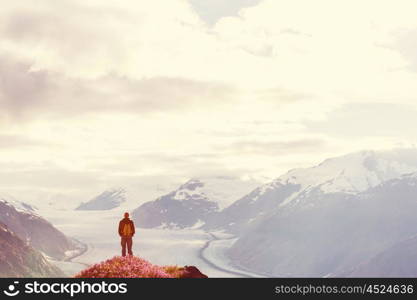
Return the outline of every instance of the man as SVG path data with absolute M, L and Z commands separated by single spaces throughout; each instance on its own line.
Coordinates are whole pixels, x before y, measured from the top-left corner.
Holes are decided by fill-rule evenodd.
M 128 253 L 129 255 L 133 255 L 132 248 L 132 238 L 135 233 L 135 227 L 133 221 L 129 219 L 129 214 L 130 213 L 126 212 L 123 219 L 119 222 L 119 227 L 118 231 L 121 238 L 122 254 L 123 257 L 127 256 L 126 255 L 126 248 L 127 246 Z

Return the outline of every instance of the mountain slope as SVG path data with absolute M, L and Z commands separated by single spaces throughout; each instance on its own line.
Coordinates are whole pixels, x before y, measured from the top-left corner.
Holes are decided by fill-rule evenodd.
M 9 229 L 25 242 L 34 248 L 48 255 L 57 259 L 64 259 L 66 251 L 73 250 L 77 247 L 62 233 L 58 230 L 50 223 L 35 213 L 33 207 L 15 200 L 9 196 L 0 196 L 0 222 L 6 224 Z
M 137 227 L 151 228 L 160 226 L 182 228 L 197 226 L 206 222 L 216 214 L 222 208 L 228 205 L 251 190 L 257 184 L 252 181 L 244 181 L 236 178 L 228 177 L 213 177 L 215 178 L 192 179 L 180 186 L 177 190 L 160 197 L 156 200 L 145 203 L 133 211 L 132 216 Z
M 246 230 L 227 253 L 235 262 L 255 271 L 261 272 L 274 276 L 325 276 L 329 274 L 337 274 L 370 259 L 388 247 L 417 234 L 417 203 L 416 199 L 417 191 L 417 174 L 409 174 L 390 180 L 368 190 L 357 194 L 345 193 L 323 193 L 319 186 L 296 198 L 288 205 L 281 206 L 267 215 L 250 228 Z
M 289 205 L 294 205 L 302 199 L 314 199 L 321 195 L 340 194 L 353 195 L 357 194 L 393 178 L 397 178 L 403 174 L 417 171 L 417 159 L 409 159 L 410 153 L 405 154 L 401 151 L 382 152 L 368 151 L 364 151 L 326 160 L 313 168 L 296 169 L 292 170 L 273 181 L 254 190 L 222 211 L 204 227 L 209 230 L 222 229 L 237 233 L 256 223 L 272 210 Z M 417 149 L 412 154 L 417 158 Z M 303 200 L 304 205 L 309 201 Z
M 294 194 L 300 191 L 301 185 L 289 183 L 285 185 L 277 181 L 257 188 L 250 193 L 223 210 L 218 214 L 209 219 L 203 227 L 204 229 L 209 230 L 225 229 L 232 232 L 238 232 L 243 230 L 248 226 L 252 225 L 255 220 L 262 217 L 269 212 L 274 209 L 280 204 Z
M 75 210 L 109 210 L 118 207 L 126 201 L 126 191 L 120 188 L 118 189 L 114 189 L 104 192 L 85 203 L 81 203 Z
M 346 271 L 333 275 L 337 277 L 410 277 L 414 278 L 417 277 L 417 238 L 415 235 L 414 237 L 401 241 L 379 253 L 370 259 L 347 271 Z
M 64 275 L 59 269 L 47 262 L 45 258 L 38 251 L 27 245 L 12 232 L 4 224 L 0 223 L 0 277 L 60 277 Z

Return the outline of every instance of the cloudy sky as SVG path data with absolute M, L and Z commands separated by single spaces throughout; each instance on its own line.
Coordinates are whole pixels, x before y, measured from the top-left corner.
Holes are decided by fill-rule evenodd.
M 147 1 L 121 0 L 36 0 L 13 1 L 0 0 L 0 190 L 28 198 L 46 194 L 83 195 L 87 198 L 112 186 L 136 187 L 138 191 L 162 189 L 193 176 L 226 175 L 265 179 L 279 176 L 290 168 L 309 166 L 325 158 L 363 149 L 383 149 L 397 147 L 414 147 L 417 140 L 417 33 L 416 5 L 414 0 L 387 1 L 383 0 L 350 1 L 316 0 L 159 0 Z

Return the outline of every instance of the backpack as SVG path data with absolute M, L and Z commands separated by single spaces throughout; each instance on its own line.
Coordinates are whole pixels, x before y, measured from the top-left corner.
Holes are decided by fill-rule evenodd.
M 132 231 L 131 224 L 129 223 L 125 223 L 123 226 L 122 230 L 123 236 L 132 236 Z

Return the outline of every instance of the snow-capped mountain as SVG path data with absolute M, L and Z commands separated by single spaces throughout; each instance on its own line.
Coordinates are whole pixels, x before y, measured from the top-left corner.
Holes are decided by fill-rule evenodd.
M 316 193 L 309 195 L 308 203 L 314 202 L 314 205 L 285 206 L 278 209 L 266 216 L 256 224 L 244 231 L 228 253 L 234 260 L 248 268 L 276 276 L 324 276 L 328 274 L 341 274 L 355 266 L 372 259 L 375 255 L 396 244 L 417 234 L 417 174 L 412 174 L 388 181 L 355 195 L 351 194 L 334 193 L 330 194 Z M 377 276 L 389 276 L 382 273 Z
M 36 213 L 35 209 L 29 205 L 19 201 L 8 195 L 3 194 L 0 198 L 0 222 L 4 224 L 16 235 L 27 244 L 51 257 L 58 259 L 62 259 L 66 257 L 66 252 L 72 250 L 76 250 L 77 245 L 58 230 L 50 223 Z
M 374 257 L 394 245 L 417 235 L 417 172 L 402 174 L 414 169 L 417 155 L 413 159 L 402 160 L 401 155 L 396 156 L 392 153 L 362 152 L 328 160 L 313 169 L 293 170 L 269 184 L 252 192 L 222 212 L 224 219 L 223 224 L 229 225 L 232 219 L 240 222 L 239 230 L 235 231 L 239 237 L 227 253 L 235 264 L 271 276 L 327 276 L 331 274 L 349 274 L 348 270 L 370 260 L 372 270 L 376 270 Z M 390 276 L 381 269 L 375 276 Z M 251 210 L 266 208 L 269 208 L 250 213 Z M 246 219 L 239 218 L 246 213 Z M 223 228 L 234 229 L 231 225 Z M 248 220 L 248 215 L 254 217 Z M 323 171 L 328 170 L 332 175 Z M 263 207 L 256 204 L 263 203 Z
M 81 203 L 75 210 L 109 210 L 118 207 L 126 201 L 126 191 L 122 188 L 118 188 L 106 191 L 105 191 L 92 199 L 85 203 Z
M 252 189 L 257 186 L 258 182 L 251 180 L 243 180 L 238 178 L 225 176 L 218 176 L 216 177 L 209 177 L 197 179 L 192 179 L 183 184 L 175 191 L 172 199 L 180 201 L 199 198 L 203 198 L 216 203 L 220 210 L 223 209 L 247 193 Z
M 299 184 L 301 190 L 311 189 L 318 186 L 323 193 L 336 193 L 341 192 L 354 194 L 366 190 L 383 182 L 417 170 L 417 165 L 402 161 L 402 159 L 399 152 L 398 157 L 393 157 L 390 152 L 361 151 L 363 152 L 354 153 L 339 157 L 328 159 L 313 168 L 297 169 L 292 170 L 277 179 L 277 183 L 288 184 L 286 183 Z
M 250 193 L 228 207 L 206 225 L 206 229 L 225 229 L 230 231 L 237 232 L 255 223 L 273 210 L 288 205 L 295 206 L 298 202 L 306 206 L 310 199 L 315 199 L 317 195 L 338 194 L 354 195 L 380 184 L 386 181 L 417 170 L 417 150 L 414 151 L 415 159 L 410 159 L 410 151 L 404 156 L 404 152 L 399 150 L 387 152 L 363 151 L 325 160 L 320 164 L 311 168 L 297 169 L 292 170 L 273 181 L 255 189 Z M 312 201 L 307 205 L 314 205 Z
M 196 226 L 197 227 L 203 224 L 220 210 L 241 197 L 255 187 L 257 182 L 250 180 L 242 180 L 238 178 L 230 177 L 209 177 L 211 178 L 192 179 L 180 186 L 177 190 L 160 197 L 154 201 L 147 202 L 142 205 L 132 212 L 132 216 L 136 223 L 136 226 L 147 228 L 160 227 L 171 227 L 182 228 Z

